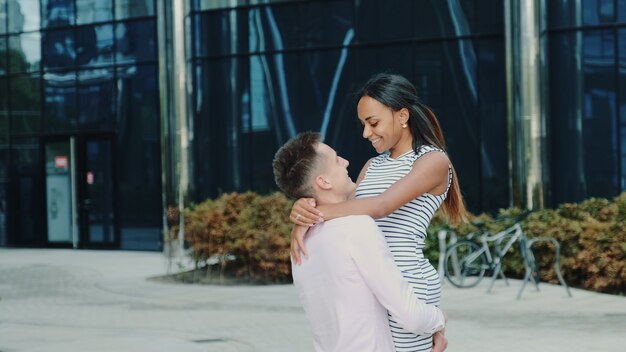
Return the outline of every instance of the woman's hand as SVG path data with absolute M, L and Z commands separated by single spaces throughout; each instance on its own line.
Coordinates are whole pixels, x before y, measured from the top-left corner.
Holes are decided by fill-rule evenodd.
M 447 349 L 448 342 L 444 335 L 443 331 L 437 331 L 433 336 L 433 347 L 432 351 L 435 352 L 440 352 L 445 351 L 446 347 Z
M 302 252 L 305 258 L 308 259 L 308 252 L 304 245 L 304 239 L 306 232 L 309 228 L 309 226 L 299 226 L 297 225 L 293 227 L 291 234 L 291 256 L 293 260 L 297 265 L 301 265 L 301 257 L 300 253 Z
M 314 198 L 299 198 L 294 204 L 290 215 L 290 219 L 294 224 L 307 227 L 315 225 L 316 223 L 324 221 L 323 215 L 319 210 L 315 208 L 316 204 Z

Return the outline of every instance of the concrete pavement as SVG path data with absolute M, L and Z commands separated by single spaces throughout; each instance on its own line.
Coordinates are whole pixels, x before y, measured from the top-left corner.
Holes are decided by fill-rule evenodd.
M 295 290 L 291 285 L 245 286 L 207 286 L 163 283 L 145 279 L 166 273 L 168 261 L 162 253 L 146 252 L 31 249 L 0 249 L 0 352 L 79 351 L 224 351 L 312 351 L 310 332 Z M 460 290 L 444 283 L 442 307 L 449 314 L 448 335 L 450 352 L 461 351 L 621 351 L 626 344 L 626 298 L 572 289 L 573 298 L 568 298 L 563 287 L 542 284 L 540 293 L 528 286 L 521 301 L 515 300 L 520 281 L 512 281 L 509 287 L 498 281 L 492 294 L 485 293 L 487 280 L 477 288 Z

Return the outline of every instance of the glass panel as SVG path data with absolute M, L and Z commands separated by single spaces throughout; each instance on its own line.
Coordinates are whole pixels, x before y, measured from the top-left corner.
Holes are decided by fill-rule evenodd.
M 81 71 L 78 74 L 78 122 L 81 129 L 110 128 L 114 128 L 115 96 L 115 88 L 113 82 L 113 72 L 111 68 L 96 69 Z
M 44 70 L 49 70 L 57 68 L 67 68 L 75 66 L 76 53 L 74 35 L 72 30 L 51 30 L 43 32 L 43 48 L 44 56 L 43 58 Z
M 548 27 L 552 28 L 572 26 L 581 26 L 581 15 L 582 11 L 581 4 L 581 0 L 575 1 L 547 1 L 548 15 Z
M 251 154 L 242 145 L 240 136 L 241 122 L 237 119 L 223 119 L 214 117 L 221 116 L 241 116 L 248 113 L 248 98 L 244 93 L 247 89 L 247 82 L 241 80 L 233 80 L 232 77 L 247 77 L 247 67 L 245 59 L 223 59 L 205 62 L 196 68 L 196 108 L 194 122 L 195 133 L 207 137 L 194 140 L 194 149 L 196 173 L 195 179 L 198 200 L 216 196 L 222 192 L 239 191 L 249 189 L 250 179 L 253 175 L 241 171 L 249 167 Z M 202 157 L 206 151 L 216 149 L 224 151 L 214 158 L 207 159 Z M 261 150 L 273 148 L 272 143 L 266 139 Z M 274 97 L 270 91 L 267 99 L 281 99 L 285 96 Z M 276 101 L 277 105 L 285 103 L 282 101 Z M 271 171 L 267 166 L 263 169 Z M 255 149 L 254 156 L 259 151 Z M 281 83 L 275 83 L 277 87 Z
M 583 0 L 582 3 L 583 8 L 582 9 L 583 24 L 592 25 L 600 24 L 605 23 L 611 23 L 615 21 L 614 0 Z
M 474 46 L 470 40 L 457 40 L 455 41 L 418 45 L 415 49 L 415 79 L 408 77 L 415 85 L 424 103 L 432 108 L 439 120 L 444 131 L 449 152 L 457 173 L 469 209 L 473 211 L 480 210 L 482 205 L 481 174 L 481 169 L 475 165 L 482 165 L 481 146 L 481 122 L 478 115 L 477 76 L 477 54 Z
M 7 2 L 8 4 L 7 11 L 8 9 L 8 30 L 13 33 L 26 31 L 39 30 L 40 28 L 40 9 L 39 0 L 12 0 Z
M 115 28 L 116 44 L 116 48 L 117 52 L 116 57 L 117 63 L 131 63 L 156 60 L 156 28 L 154 20 L 138 21 L 127 23 L 118 23 Z
M 39 131 L 41 126 L 40 95 L 40 75 L 20 75 L 12 78 L 10 82 L 9 96 L 11 109 L 11 127 L 12 133 L 35 133 Z
M 160 141 L 159 128 L 160 124 L 159 103 L 158 74 L 156 65 L 141 65 L 139 66 L 118 67 L 117 72 L 118 101 L 117 118 L 119 122 L 118 150 L 123 151 L 117 163 L 119 188 L 118 212 L 121 231 L 121 249 L 143 249 L 158 250 L 161 240 L 161 192 Z
M 584 93 L 583 116 L 583 132 L 584 144 L 583 155 L 585 166 L 588 196 L 610 197 L 616 195 L 618 188 L 617 173 L 617 162 L 618 147 L 616 138 L 618 129 L 616 125 L 617 120 L 615 74 L 615 37 L 612 30 L 584 32 L 583 51 Z
M 84 197 L 82 201 L 84 211 L 83 214 L 87 223 L 88 242 L 92 244 L 114 244 L 116 239 L 115 236 L 115 225 L 113 202 L 112 166 L 113 160 L 111 146 L 111 142 L 107 140 L 98 141 L 94 140 L 92 141 L 87 141 L 85 145 L 86 159 L 86 167 L 84 175 L 86 184 Z
M 617 0 L 617 21 L 620 22 L 626 22 L 626 0 Z
M 621 191 L 626 193 L 626 29 L 620 29 L 618 32 L 618 48 L 619 52 L 618 65 L 618 79 L 619 85 L 618 89 L 619 95 L 618 99 L 620 128 L 621 133 L 620 138 L 621 138 L 620 145 L 622 146 L 621 151 L 622 177 L 621 184 Z M 626 6 L 622 8 L 622 10 L 626 12 Z
M 431 1 L 422 1 L 418 3 L 412 0 L 401 0 L 393 2 L 383 1 L 368 1 L 356 2 L 355 9 L 356 34 L 359 41 L 382 41 L 404 39 L 408 39 L 415 36 L 415 26 L 418 25 L 421 36 L 425 36 L 434 35 L 433 26 L 429 25 L 433 20 L 433 9 Z M 420 11 L 416 11 L 416 7 L 420 7 Z M 424 11 L 429 11 L 427 16 Z
M 312 2 L 301 4 L 300 11 L 299 21 L 301 29 L 301 45 L 304 47 L 346 45 L 351 42 L 354 37 L 354 31 L 353 18 L 354 10 L 352 6 L 352 1 L 344 1 L 322 2 Z
M 77 117 L 76 80 L 76 74 L 73 72 L 48 72 L 43 75 L 44 92 L 45 98 L 44 103 L 45 127 L 47 132 L 72 130 L 76 127 Z
M 249 10 L 248 20 L 249 32 L 249 51 L 254 52 L 261 52 L 273 50 L 283 50 L 298 47 L 300 44 L 300 23 L 298 15 L 298 8 L 297 4 L 287 4 L 285 5 L 270 7 L 256 7 Z
M 113 9 L 112 8 L 112 0 L 76 0 L 77 24 L 86 24 L 91 23 L 108 21 L 112 20 Z
M 7 42 L 7 38 L 5 37 L 0 37 L 0 76 L 6 75 L 8 72 L 8 61 Z
M 8 187 L 8 178 L 3 178 L 5 179 L 0 179 L 0 246 L 6 246 L 8 242 L 7 239 L 7 231 L 8 225 L 7 221 L 8 201 L 8 195 L 7 191 Z M 0 168 L 5 167 L 7 159 L 8 158 L 2 155 L 8 155 L 8 152 L 0 151 Z
M 198 10 L 204 10 L 219 9 L 228 8 L 246 5 L 250 0 L 190 0 L 193 9 Z M 255 2 L 258 3 L 267 3 L 271 1 L 262 0 L 262 2 Z
M 9 37 L 9 72 L 14 73 L 29 72 L 38 71 L 40 67 L 41 55 L 41 36 L 39 32 L 28 33 Z
M 87 65 L 91 66 L 100 65 L 108 65 L 113 63 L 113 48 L 114 44 L 113 33 L 113 25 L 102 25 L 100 26 L 91 26 L 79 27 L 77 31 L 77 61 L 78 65 Z
M 150 16 L 154 16 L 155 14 L 154 3 L 156 2 L 153 0 L 115 0 L 115 19 L 122 19 L 135 17 Z
M 7 31 L 7 0 L 0 0 L 0 34 L 5 34 Z
M 73 195 L 71 183 L 71 171 L 72 167 L 71 160 L 70 141 L 49 143 L 45 147 L 46 185 L 46 198 L 47 228 L 47 238 L 48 242 L 72 242 L 73 234 L 72 207 L 72 199 Z
M 553 140 L 552 145 L 551 179 L 557 181 L 552 183 L 554 203 L 573 202 L 583 199 L 587 196 L 582 156 L 582 116 L 581 112 L 582 102 L 582 88 L 583 76 L 578 67 L 581 53 L 576 49 L 582 47 L 582 33 L 578 32 L 552 34 L 549 39 L 549 86 L 551 131 L 559 131 L 551 134 Z M 562 82 L 568 82 L 565 86 Z
M 238 10 L 214 12 L 204 13 L 195 17 L 195 26 L 196 30 L 195 35 L 195 52 L 197 56 L 217 55 L 234 53 L 246 51 L 248 47 L 247 38 L 248 34 L 247 27 L 247 10 Z
M 11 144 L 11 177 L 9 181 L 9 200 L 8 217 L 12 228 L 19 229 L 15 234 L 11 244 L 19 244 L 40 245 L 44 236 L 43 224 L 45 224 L 44 211 L 36 211 L 36 209 L 45 209 L 44 194 L 41 171 L 39 145 L 35 139 L 12 139 Z
M 0 144 L 8 143 L 9 126 L 8 94 L 0 94 Z M 0 78 L 0 91 L 4 92 L 8 92 L 8 78 Z
M 500 0 L 474 0 L 476 9 L 475 12 L 476 21 L 474 27 L 474 32 L 504 33 L 504 1 Z
M 556 203 L 580 201 L 589 197 L 612 197 L 618 192 L 617 145 L 617 127 L 616 94 L 614 38 L 611 30 L 553 34 L 550 39 L 550 85 L 552 130 L 559 133 L 553 133 L 553 156 L 552 179 L 560 181 L 552 183 Z M 578 67 L 582 60 L 582 70 Z M 560 82 L 569 82 L 565 86 Z
M 76 17 L 74 4 L 74 0 L 42 0 L 42 27 L 52 27 L 72 25 L 75 23 L 75 17 Z
M 364 47 L 353 50 L 354 60 L 356 63 L 356 73 L 355 82 L 358 82 L 356 88 L 360 87 L 371 76 L 378 72 L 389 71 L 389 67 L 393 67 L 393 72 L 404 76 L 413 82 L 414 73 L 414 69 L 420 66 L 416 61 L 415 56 L 415 52 L 412 45 L 387 45 L 389 46 L 371 47 Z
M 507 208 L 509 204 L 508 133 L 506 96 L 506 78 L 504 41 L 483 39 L 477 41 L 478 55 L 477 80 L 480 129 L 480 150 L 482 185 L 481 193 L 482 197 L 481 211 L 495 213 L 501 208 Z

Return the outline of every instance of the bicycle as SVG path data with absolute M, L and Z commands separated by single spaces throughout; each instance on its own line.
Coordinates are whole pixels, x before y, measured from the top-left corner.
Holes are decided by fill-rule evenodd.
M 513 225 L 502 231 L 496 234 L 492 234 L 482 228 L 484 224 L 475 223 L 479 228 L 478 232 L 468 235 L 467 239 L 460 240 L 448 247 L 445 252 L 444 265 L 444 273 L 450 283 L 459 288 L 469 288 L 478 285 L 488 270 L 492 272 L 492 280 L 487 292 L 491 292 L 493 286 L 498 276 L 502 277 L 508 286 L 508 281 L 502 269 L 502 260 L 507 253 L 516 242 L 525 242 L 525 233 L 523 232 L 519 221 Z M 476 237 L 478 238 L 480 245 L 472 239 Z M 493 251 L 488 245 L 493 242 Z M 520 252 L 524 250 L 520 246 Z

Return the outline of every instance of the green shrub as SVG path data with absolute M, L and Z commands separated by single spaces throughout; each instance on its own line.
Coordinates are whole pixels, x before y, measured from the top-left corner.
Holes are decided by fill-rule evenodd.
M 577 204 L 569 203 L 563 204 L 556 209 L 546 209 L 533 212 L 522 221 L 522 226 L 529 238 L 544 236 L 555 238 L 561 245 L 561 270 L 567 283 L 571 286 L 605 293 L 626 294 L 626 192 L 612 199 L 592 198 Z M 537 242 L 533 247 L 541 280 L 559 284 L 554 270 L 555 250 L 551 244 L 544 242 Z M 521 213 L 520 209 L 512 208 L 500 211 L 496 220 L 485 214 L 470 217 L 471 221 L 479 218 L 486 223 L 486 228 L 495 233 L 515 223 L 513 219 Z M 518 246 L 507 254 L 503 263 L 507 277 L 523 278 L 524 268 Z M 446 226 L 444 220 L 437 215 L 433 220 L 429 229 L 428 250 L 426 254 L 434 264 L 438 258 L 437 231 Z M 476 230 L 470 223 L 453 229 L 462 237 Z
M 196 263 L 204 264 L 207 271 L 217 265 L 221 278 L 226 274 L 230 277 L 239 278 L 244 281 L 257 283 L 284 282 L 290 280 L 290 260 L 289 249 L 291 224 L 288 218 L 292 202 L 280 193 L 262 196 L 252 192 L 225 194 L 215 200 L 209 200 L 185 210 L 185 239 L 191 250 L 191 254 Z
M 225 194 L 214 200 L 209 200 L 185 209 L 185 238 L 195 261 L 209 271 L 218 270 L 221 277 L 228 275 L 249 282 L 287 282 L 291 280 L 289 249 L 291 223 L 288 217 L 293 202 L 279 193 L 262 196 L 252 192 Z M 577 204 L 566 203 L 555 209 L 546 209 L 533 212 L 524 219 L 522 226 L 529 238 L 548 236 L 556 239 L 561 245 L 561 269 L 567 282 L 570 286 L 602 292 L 618 294 L 626 294 L 626 192 L 613 199 L 592 198 Z M 495 217 L 488 214 L 472 215 L 469 220 L 482 220 L 485 224 L 485 228 L 494 233 L 514 224 L 523 211 L 517 208 L 501 209 Z M 538 242 L 533 248 L 542 280 L 555 283 L 559 283 L 552 267 L 554 261 L 554 249 L 550 244 Z M 449 227 L 444 219 L 436 213 L 428 230 L 425 254 L 436 267 L 439 254 L 438 231 Z M 506 276 L 521 278 L 525 270 L 516 244 L 507 255 L 504 261 Z M 167 212 L 170 229 L 167 239 L 174 240 L 178 232 L 178 210 L 170 207 Z M 466 223 L 454 228 L 460 237 L 478 230 L 473 224 Z

